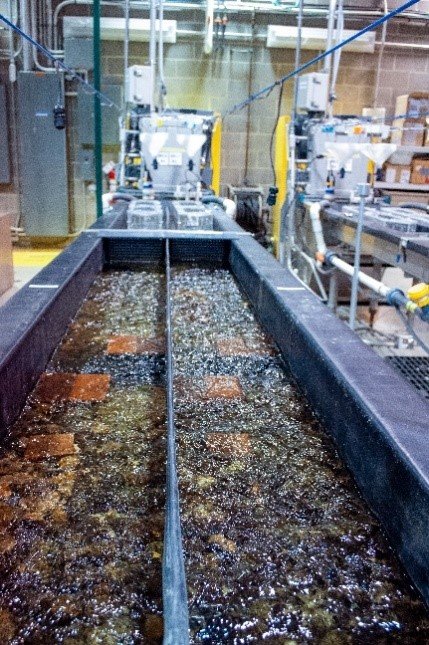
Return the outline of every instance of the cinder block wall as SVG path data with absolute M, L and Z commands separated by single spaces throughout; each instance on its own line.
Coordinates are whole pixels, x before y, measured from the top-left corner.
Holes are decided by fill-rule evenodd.
M 168 106 L 173 107 L 190 107 L 215 110 L 221 113 L 248 95 L 249 79 L 252 93 L 293 70 L 295 51 L 283 49 L 268 49 L 258 44 L 252 49 L 243 45 L 227 45 L 224 49 L 207 56 L 203 53 L 202 38 L 165 46 L 165 72 L 168 91 Z M 429 87 L 429 57 L 426 51 L 386 48 L 382 60 L 378 96 L 374 97 L 378 52 L 374 54 L 346 53 L 342 56 L 337 89 L 338 100 L 335 105 L 335 113 L 359 114 L 364 107 L 373 106 L 375 99 L 377 105 L 386 107 L 388 114 L 393 114 L 396 95 L 413 91 L 427 91 Z M 222 168 L 222 185 L 241 183 L 246 180 L 251 184 L 262 184 L 265 188 L 273 181 L 270 163 L 269 146 L 277 108 L 278 88 L 267 98 L 253 103 L 248 113 L 247 109 L 225 119 L 223 127 Z M 122 82 L 123 68 L 122 43 L 107 43 L 103 50 L 103 73 L 112 80 Z M 147 45 L 134 43 L 131 47 L 131 64 L 145 63 L 147 57 Z M 290 111 L 293 93 L 293 81 L 285 85 L 282 104 L 282 114 Z M 247 129 L 249 133 L 249 151 L 247 169 L 245 165 Z M 315 52 L 303 52 L 303 61 L 313 56 Z

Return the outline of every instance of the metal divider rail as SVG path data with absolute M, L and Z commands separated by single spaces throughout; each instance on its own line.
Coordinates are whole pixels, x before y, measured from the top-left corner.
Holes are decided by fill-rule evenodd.
M 166 504 L 164 538 L 163 565 L 162 577 L 163 583 L 164 645 L 187 645 L 189 641 L 189 619 L 187 591 L 182 540 L 176 454 L 176 433 L 174 417 L 173 362 L 173 346 L 171 316 L 172 311 L 171 300 L 170 242 L 167 238 L 165 242 L 166 292 L 166 386 L 167 408 L 167 453 L 166 476 Z

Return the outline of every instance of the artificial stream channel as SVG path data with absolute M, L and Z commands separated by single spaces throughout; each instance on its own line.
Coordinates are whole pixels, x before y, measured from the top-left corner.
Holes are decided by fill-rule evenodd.
M 413 643 L 429 643 L 429 620 L 424 607 L 390 550 L 378 524 L 365 505 L 329 439 L 291 379 L 277 351 L 264 334 L 230 273 L 220 269 L 173 267 L 172 290 L 178 475 L 192 643 Z M 160 271 L 107 272 L 98 277 L 9 436 L 0 458 L 0 643 L 130 644 L 162 642 L 162 587 L 161 572 L 164 522 L 166 433 L 165 410 L 165 279 Z

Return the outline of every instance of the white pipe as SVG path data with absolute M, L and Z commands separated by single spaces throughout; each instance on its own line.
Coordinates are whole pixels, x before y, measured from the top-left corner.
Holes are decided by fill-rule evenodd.
M 375 84 L 374 93 L 373 107 L 376 107 L 379 90 L 381 75 L 381 65 L 384 51 L 386 43 L 387 27 L 387 22 L 384 22 L 382 29 L 382 37 L 381 44 L 378 57 L 377 65 L 376 80 Z M 384 10 L 386 15 L 388 12 L 388 7 L 387 0 L 384 0 Z
M 37 27 L 37 23 L 36 4 L 30 1 L 31 12 L 30 17 L 30 34 L 33 39 L 37 41 L 38 39 Z M 45 72 L 54 72 L 56 71 L 55 67 L 46 67 L 41 65 L 38 59 L 38 50 L 34 46 L 30 45 L 32 51 L 32 55 L 34 66 L 39 70 Z
M 149 59 L 151 70 L 151 91 L 150 100 L 151 98 L 150 109 L 153 113 L 155 108 L 154 97 L 155 82 L 156 68 L 156 0 L 150 0 L 150 32 L 149 55 Z
M 124 6 L 125 22 L 125 27 L 124 50 L 124 83 L 126 83 L 127 72 L 129 65 L 129 53 L 130 31 L 130 0 L 125 0 Z M 125 95 L 125 86 L 124 88 L 124 97 Z
M 319 202 L 305 202 L 304 205 L 309 213 L 313 231 L 315 238 L 319 265 L 321 261 L 321 256 L 325 257 L 327 250 L 326 244 L 324 238 L 320 214 L 322 204 Z M 379 295 L 386 298 L 391 289 L 381 282 L 369 276 L 363 272 L 359 270 L 358 275 L 359 282 Z M 337 268 L 348 276 L 353 277 L 355 271 L 354 267 L 337 256 L 333 254 L 329 256 L 329 263 Z
M 329 0 L 329 7 L 327 32 L 326 47 L 326 51 L 332 48 L 335 19 L 337 0 Z M 323 65 L 323 70 L 326 74 L 331 75 L 331 67 L 332 55 L 328 55 L 324 60 Z
M 8 29 L 9 49 L 9 81 L 13 84 L 16 80 L 16 67 L 14 45 L 14 35 L 12 29 Z M 12 0 L 9 0 L 8 4 L 9 14 L 9 19 L 13 22 L 13 7 Z
M 232 200 L 227 198 L 223 198 L 223 205 L 227 216 L 231 217 L 231 219 L 235 219 L 236 215 L 237 207 L 236 202 Z
M 359 282 L 379 295 L 385 298 L 391 289 L 384 284 L 359 270 L 358 275 Z M 343 260 L 336 256 L 331 256 L 328 262 L 349 276 L 353 278 L 354 271 L 354 267 Z
M 324 256 L 326 254 L 327 250 L 326 244 L 324 238 L 323 229 L 320 216 L 321 206 L 321 202 L 305 202 L 305 206 L 309 214 L 313 232 L 316 242 L 316 247 L 318 252 Z
M 162 111 L 164 108 L 164 98 L 166 94 L 166 89 L 164 73 L 164 52 L 163 29 L 164 4 L 163 0 L 159 0 L 159 12 L 158 35 L 158 54 L 159 76 L 159 100 L 160 104 L 159 106 Z
M 20 0 L 20 9 L 21 25 L 22 29 L 25 33 L 30 34 L 31 32 L 31 26 L 30 13 L 29 15 L 27 0 Z M 31 45 L 27 40 L 23 39 L 23 71 L 29 71 L 32 69 L 31 56 Z
M 206 23 L 205 28 L 204 49 L 204 53 L 207 55 L 211 54 L 213 49 L 213 45 L 214 11 L 214 0 L 207 0 L 206 9 Z

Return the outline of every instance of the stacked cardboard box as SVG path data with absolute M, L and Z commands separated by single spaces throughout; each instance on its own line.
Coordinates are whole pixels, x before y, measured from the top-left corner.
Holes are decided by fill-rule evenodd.
M 388 183 L 410 184 L 411 169 L 410 165 L 400 164 L 395 164 L 387 162 L 384 167 L 384 181 Z
M 397 145 L 419 147 L 425 145 L 427 119 L 429 116 L 429 93 L 420 92 L 397 96 L 395 110 L 395 117 L 391 137 L 391 142 Z
M 428 184 L 429 189 L 429 157 L 416 157 L 412 159 L 411 170 L 411 183 L 420 185 L 424 184 Z

